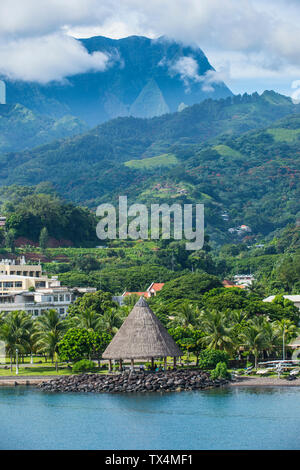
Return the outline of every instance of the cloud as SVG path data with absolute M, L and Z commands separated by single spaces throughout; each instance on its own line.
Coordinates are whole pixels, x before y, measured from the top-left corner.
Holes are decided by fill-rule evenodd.
M 176 61 L 172 62 L 166 60 L 166 58 L 162 59 L 159 63 L 159 65 L 168 67 L 169 72 L 171 76 L 179 75 L 185 86 L 187 92 L 190 91 L 190 87 L 193 82 L 196 83 L 202 82 L 202 90 L 205 92 L 213 92 L 214 90 L 213 84 L 214 84 L 226 81 L 229 75 L 229 70 L 222 66 L 220 71 L 216 71 L 212 69 L 207 71 L 204 75 L 199 75 L 199 68 L 198 63 L 194 57 L 190 56 L 180 56 Z
M 46 36 L 13 40 L 8 43 L 0 42 L 0 73 L 11 79 L 21 79 L 27 81 L 34 81 L 42 83 L 46 83 L 53 80 L 62 81 L 68 76 L 89 71 L 104 71 L 107 67 L 109 63 L 109 56 L 101 52 L 96 52 L 90 55 L 79 41 L 65 35 L 59 34 L 53 34 Z
M 197 82 L 201 81 L 201 77 L 198 73 L 198 63 L 193 57 L 189 56 L 182 56 L 174 62 L 167 62 L 164 60 L 160 61 L 160 65 L 167 65 L 169 72 L 171 76 L 179 75 L 181 80 L 183 81 L 186 87 L 189 87 L 191 82 Z
M 7 75 L 19 78 L 31 76 L 44 81 L 57 76 L 59 80 L 68 75 L 91 69 L 101 69 L 105 62 L 105 58 L 96 55 L 89 57 L 81 47 L 67 41 L 66 36 L 72 34 L 86 37 L 98 34 L 118 38 L 133 34 L 144 35 L 151 37 L 165 36 L 188 43 L 196 43 L 207 53 L 214 66 L 218 68 L 223 65 L 224 59 L 230 64 L 228 68 L 234 78 L 241 76 L 269 76 L 289 73 L 300 68 L 300 4 L 299 0 L 238 0 L 163 0 L 94 0 L 48 0 L 44 2 L 37 0 L 0 0 L 0 40 L 1 54 L 0 58 L 1 70 L 5 68 Z M 198 80 L 197 73 L 191 60 L 185 60 L 177 65 L 183 80 Z M 50 62 L 48 66 L 42 52 L 43 46 L 46 56 L 49 52 Z M 24 46 L 26 54 L 26 63 L 21 56 L 21 51 Z M 38 72 L 38 62 L 47 72 Z M 56 62 L 54 55 L 55 45 L 59 56 Z M 25 67 L 24 75 L 19 65 L 17 60 Z M 29 53 L 31 46 L 37 56 Z M 212 85 L 207 76 L 207 88 Z M 31 65 L 34 73 L 30 73 Z

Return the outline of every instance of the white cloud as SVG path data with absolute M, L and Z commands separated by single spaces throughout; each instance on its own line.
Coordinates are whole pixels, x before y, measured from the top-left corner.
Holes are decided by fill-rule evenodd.
M 46 36 L 13 40 L 8 43 L 0 42 L 0 73 L 12 79 L 22 79 L 28 81 L 36 81 L 42 83 L 46 83 L 52 80 L 62 81 L 66 77 L 72 75 L 89 71 L 101 71 L 105 70 L 109 62 L 109 57 L 101 52 L 96 52 L 90 55 L 79 41 L 65 35 L 59 34 L 54 34 Z
M 300 0 L 200 0 L 100 0 L 48 0 L 44 2 L 40 0 L 0 0 L 0 34 L 1 54 L 0 58 L 1 70 L 5 67 L 8 74 L 22 78 L 22 69 L 15 61 L 22 61 L 21 52 L 16 51 L 18 43 L 21 51 L 24 43 L 26 59 L 24 76 L 30 76 L 31 64 L 35 72 L 31 75 L 38 76 L 38 61 L 49 74 L 49 79 L 54 77 L 56 72 L 58 79 L 84 69 L 102 67 L 100 57 L 89 57 L 78 47 L 65 41 L 65 36 L 69 33 L 77 36 L 106 35 L 117 38 L 133 34 L 157 37 L 164 35 L 188 43 L 197 43 L 207 54 L 213 65 L 219 68 L 220 56 L 228 62 L 232 77 L 268 77 L 288 74 L 300 69 Z M 179 64 L 183 73 L 182 77 L 188 80 L 197 79 L 197 71 L 193 70 L 193 64 L 186 62 Z M 51 59 L 51 65 L 47 65 L 42 53 L 42 46 Z M 53 51 L 55 45 L 63 51 L 56 50 L 59 58 L 56 64 Z M 36 54 L 29 54 L 29 40 Z M 47 80 L 47 73 L 43 72 L 41 80 Z M 35 41 L 35 37 L 41 41 L 41 47 Z M 3 50 L 5 45 L 7 49 L 7 56 Z M 212 82 L 203 86 L 211 87 Z M 289 80 L 297 78 L 298 74 Z
M 206 92 L 213 92 L 214 90 L 213 84 L 218 83 L 225 81 L 228 77 L 228 70 L 225 69 L 225 67 L 221 67 L 221 71 L 209 70 L 203 75 L 199 75 L 199 69 L 197 61 L 193 57 L 189 56 L 181 56 L 174 62 L 168 62 L 165 58 L 160 61 L 159 65 L 168 67 L 169 72 L 171 76 L 179 75 L 181 80 L 184 82 L 187 91 L 191 90 L 190 89 L 190 85 L 194 82 L 203 82 L 202 90 Z
M 198 73 L 198 63 L 193 57 L 189 56 L 182 56 L 173 63 L 166 63 L 169 70 L 170 75 L 173 76 L 178 74 L 183 82 L 185 83 L 186 87 L 189 87 L 190 82 L 198 82 L 202 80 Z M 161 61 L 162 66 L 166 62 Z

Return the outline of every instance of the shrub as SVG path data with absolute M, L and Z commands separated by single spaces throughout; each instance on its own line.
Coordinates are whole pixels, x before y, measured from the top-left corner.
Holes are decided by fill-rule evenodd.
M 216 368 L 212 371 L 210 375 L 213 380 L 218 379 L 230 379 L 231 376 L 227 369 L 227 364 L 224 362 L 219 362 L 216 366 Z
M 94 362 L 86 359 L 84 359 L 75 363 L 72 368 L 72 373 L 79 373 L 83 372 L 94 371 L 96 368 Z
M 212 369 L 216 367 L 219 362 L 224 362 L 227 366 L 228 364 L 229 356 L 225 351 L 215 350 L 205 349 L 200 352 L 199 359 L 199 367 L 203 369 Z

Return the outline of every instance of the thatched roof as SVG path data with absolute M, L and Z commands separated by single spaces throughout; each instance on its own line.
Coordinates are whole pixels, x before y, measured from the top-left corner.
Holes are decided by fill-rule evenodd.
M 183 354 L 173 339 L 150 308 L 145 300 L 142 296 L 138 301 L 129 315 L 102 355 L 103 359 L 146 359 L 169 356 L 174 357 L 182 356 Z

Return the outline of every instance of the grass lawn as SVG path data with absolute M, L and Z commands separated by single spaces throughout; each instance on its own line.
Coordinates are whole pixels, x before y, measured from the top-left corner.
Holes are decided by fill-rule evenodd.
M 46 364 L 51 364 L 51 360 L 49 358 L 45 359 L 45 357 L 36 356 L 38 357 L 33 356 L 33 364 L 40 364 L 38 363 Z M 21 366 L 23 365 L 23 361 L 24 359 L 24 364 L 30 364 L 31 359 L 30 356 L 27 356 L 23 358 L 19 358 L 19 366 Z M 8 357 L 4 358 L 2 357 L 0 361 L 0 366 L 1 364 L 6 365 L 10 365 L 10 358 Z
M 19 367 L 19 376 L 38 376 L 59 375 L 67 375 L 71 374 L 71 370 L 65 367 L 60 367 L 57 373 L 55 367 L 47 366 L 49 367 L 37 367 L 31 368 L 23 367 Z M 0 369 L 0 377 L 3 376 L 16 376 L 15 365 L 13 365 L 13 370 L 11 373 L 10 369 Z
M 70 375 L 72 374 L 72 370 L 62 366 L 58 367 L 58 372 L 56 371 L 55 366 L 44 366 L 40 367 L 29 368 L 23 367 L 19 367 L 19 376 L 41 376 Z M 15 366 L 13 366 L 13 370 L 11 373 L 10 369 L 0 369 L 0 377 L 12 377 L 12 376 L 16 377 Z M 103 370 L 95 369 L 94 373 L 104 374 L 107 373 L 107 370 Z

